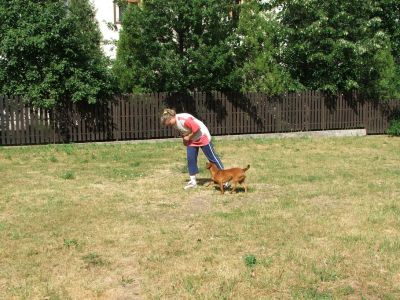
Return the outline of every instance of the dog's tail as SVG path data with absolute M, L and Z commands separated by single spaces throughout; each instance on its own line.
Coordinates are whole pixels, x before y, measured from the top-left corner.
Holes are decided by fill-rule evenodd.
M 242 169 L 245 173 L 250 167 L 250 165 L 247 165 L 247 167 L 243 169 Z

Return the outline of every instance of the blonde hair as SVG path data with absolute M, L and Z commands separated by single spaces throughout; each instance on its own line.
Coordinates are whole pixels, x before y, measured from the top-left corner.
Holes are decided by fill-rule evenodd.
M 168 108 L 164 109 L 160 119 L 160 122 L 163 124 L 165 124 L 166 121 L 174 117 L 175 117 L 176 113 L 177 112 L 173 109 Z

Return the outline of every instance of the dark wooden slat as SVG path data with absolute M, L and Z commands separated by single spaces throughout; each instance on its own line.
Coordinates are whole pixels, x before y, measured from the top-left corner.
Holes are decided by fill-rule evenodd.
M 159 126 L 159 106 L 158 95 L 156 95 L 156 96 L 153 100 L 152 106 L 153 108 L 153 134 L 152 138 L 158 138 L 160 129 Z
M 310 113 L 310 126 L 309 130 L 314 130 L 316 129 L 317 119 L 316 102 L 317 102 L 316 98 L 317 98 L 316 92 L 313 92 L 311 100 Z
M 153 116 L 152 125 L 153 126 L 152 130 L 152 138 L 157 138 L 159 134 L 159 123 L 158 118 L 159 110 L 158 103 L 159 105 L 158 96 L 157 94 L 156 96 L 153 100 L 152 105 Z
M 146 103 L 147 110 L 145 119 L 147 123 L 147 132 L 148 134 L 147 139 L 152 138 L 153 126 L 153 117 L 152 100 L 147 98 Z
M 136 139 L 134 140 L 139 139 L 139 133 L 138 126 L 139 126 L 138 122 L 138 118 L 137 116 L 138 112 L 137 108 L 138 106 L 138 102 L 137 97 L 132 95 L 130 98 L 130 102 L 131 100 L 133 104 L 133 117 L 132 115 L 133 121 L 133 138 Z
M 113 127 L 112 108 L 112 102 L 115 99 L 111 99 L 113 100 L 108 102 L 107 103 L 105 117 L 106 124 L 105 129 L 106 130 L 105 135 L 105 139 L 108 140 L 114 140 L 113 131 Z
M 127 119 L 126 106 L 126 102 L 125 98 L 121 98 L 121 106 L 120 104 L 121 112 L 121 139 L 123 140 L 127 139 L 127 125 L 126 127 Z
M 115 103 L 113 103 L 113 108 L 112 112 L 113 118 L 113 124 L 114 131 L 113 129 L 114 135 L 113 133 L 114 139 L 115 140 L 120 140 L 120 119 L 118 115 L 119 101 L 120 101 L 118 96 Z
M 48 132 L 47 115 L 47 111 L 46 109 L 42 109 L 42 143 L 44 144 L 48 143 Z
M 28 139 L 28 125 L 27 110 L 27 106 L 23 103 L 21 103 L 21 143 L 27 145 L 25 144 L 29 144 Z
M 98 105 L 93 104 L 91 108 L 92 116 L 92 121 L 91 119 L 92 127 L 92 134 L 93 138 L 92 140 L 96 142 L 97 141 L 99 141 L 98 134 Z
M 319 99 L 319 107 L 320 113 L 319 111 L 320 117 L 320 126 L 321 130 L 325 130 L 326 124 L 326 114 L 325 95 L 320 91 L 318 91 Z
M 85 134 L 84 140 L 90 142 L 88 141 L 92 141 L 91 130 L 91 121 L 88 115 L 89 114 L 91 114 L 84 111 L 77 111 L 77 112 L 76 116 L 77 120 L 81 120 L 83 124 L 83 130 Z M 76 129 L 75 125 L 73 128 Z M 86 109 L 88 109 L 87 107 Z M 79 125 L 79 122 L 78 123 Z
M 94 122 L 95 118 L 93 118 L 94 114 L 94 109 L 91 105 L 88 110 L 89 110 L 89 115 L 92 116 L 90 120 L 89 121 L 90 127 L 89 125 L 90 131 L 90 141 L 96 141 L 95 130 L 95 126 Z
M 107 108 L 105 104 L 103 102 L 102 104 L 99 108 L 99 121 L 98 119 L 99 125 L 99 130 L 100 132 L 99 137 L 100 141 L 102 141 L 106 140 L 107 133 L 106 135 L 107 129 Z
M 43 109 L 39 108 L 38 109 L 38 127 L 38 139 L 40 144 L 42 144 L 44 143 L 43 132 L 44 125 L 43 122 Z
M 145 138 L 144 133 L 145 128 L 144 127 L 143 113 L 144 109 L 143 100 L 143 95 L 139 95 L 139 99 L 138 116 L 138 127 L 139 131 L 138 136 L 139 139 L 143 139 Z
M 4 145 L 5 143 L 6 124 L 5 123 L 5 101 L 7 101 L 6 97 L 0 95 L 0 145 Z
M 21 137 L 21 111 L 22 113 L 20 102 L 21 102 L 19 97 L 15 97 L 15 137 L 17 146 L 22 144 Z
M 48 144 L 50 142 L 49 135 L 49 125 L 48 123 L 49 119 L 47 113 L 47 109 L 43 109 L 43 142 L 44 144 Z
M 132 97 L 128 97 L 127 99 L 128 105 L 128 121 L 129 127 L 128 125 L 129 130 L 129 134 L 128 135 L 129 139 L 134 139 L 133 124 L 133 102 L 131 98 Z
M 5 135 L 5 143 L 3 144 L 9 145 L 10 143 L 10 127 L 9 104 L 11 100 L 9 96 L 5 101 L 4 106 L 4 115 Z
M 105 116 L 105 105 L 102 101 L 101 105 L 98 105 L 97 108 L 97 128 L 98 132 L 97 135 L 98 141 L 104 141 L 105 134 L 106 120 L 104 116 Z
M 27 105 L 25 110 L 26 116 L 27 135 L 27 143 L 30 144 L 34 144 L 34 140 L 33 136 L 34 134 L 32 124 L 32 111 L 31 106 Z
M 152 115 L 151 117 L 152 111 L 152 106 L 151 101 L 150 99 L 146 99 L 146 109 L 145 120 L 147 129 L 146 130 L 147 135 L 146 138 L 148 139 L 152 137 Z
M 31 111 L 31 117 L 32 139 L 32 143 L 34 144 L 38 144 L 40 143 L 38 137 L 38 124 L 37 117 L 38 119 L 37 110 L 36 108 L 32 108 Z
M 89 139 L 87 133 L 86 123 L 86 119 L 84 115 L 81 111 L 77 104 L 73 103 L 70 107 L 70 109 L 68 113 L 68 125 L 69 137 L 71 142 L 80 142 L 89 141 Z M 80 130 L 80 135 L 79 133 Z
M 144 137 L 143 130 L 144 132 L 143 114 L 143 101 L 144 103 L 143 95 L 139 95 L 138 97 L 137 104 L 138 104 L 137 109 L 137 120 L 138 128 L 137 126 L 138 132 L 138 139 L 143 139 Z
M 150 99 L 146 99 L 146 109 L 145 120 L 147 128 L 146 131 L 147 135 L 146 137 L 147 139 L 151 138 L 152 128 L 152 120 L 151 115 L 152 111 L 151 106 L 151 101 Z
M 142 107 L 141 118 L 141 122 L 143 126 L 143 138 L 146 139 L 148 138 L 148 130 L 147 115 L 147 111 L 148 105 L 146 102 L 145 95 L 143 95 Z
M 43 112 L 43 118 L 44 122 L 43 122 L 45 127 L 43 131 L 43 142 L 47 144 L 50 143 L 50 139 L 48 119 L 48 113 L 47 109 L 44 109 Z
M 15 116 L 16 112 L 17 114 L 16 107 L 16 97 L 12 97 L 12 105 L 9 106 L 10 112 L 10 123 L 11 131 L 10 144 L 15 145 L 17 145 L 16 131 Z

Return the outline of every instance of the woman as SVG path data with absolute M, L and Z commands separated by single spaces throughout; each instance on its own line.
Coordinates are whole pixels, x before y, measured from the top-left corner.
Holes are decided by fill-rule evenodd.
M 187 148 L 187 158 L 190 180 L 184 188 L 185 189 L 195 188 L 197 186 L 196 175 L 198 172 L 197 160 L 199 148 L 201 148 L 208 160 L 216 165 L 219 169 L 223 169 L 223 165 L 213 148 L 211 141 L 211 136 L 208 129 L 204 124 L 204 123 L 187 113 L 176 114 L 175 110 L 166 108 L 163 112 L 161 118 L 161 123 L 166 126 L 175 128 L 180 131 L 183 138 L 183 143 Z

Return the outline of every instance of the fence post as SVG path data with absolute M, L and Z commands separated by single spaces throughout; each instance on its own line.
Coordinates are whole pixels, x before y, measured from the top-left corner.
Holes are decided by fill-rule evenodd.
M 369 103 L 368 101 L 364 101 L 362 105 L 363 117 L 363 125 L 368 135 L 369 119 Z
M 281 132 L 282 130 L 282 126 L 281 122 L 282 124 L 281 108 L 281 101 L 278 101 L 277 104 L 276 117 L 277 115 L 277 132 Z M 285 94 L 285 97 L 287 97 L 287 94 Z
M 53 144 L 55 144 L 55 108 L 53 108 L 52 111 L 52 115 L 53 131 Z
M 305 113 L 306 121 L 305 123 L 306 131 L 310 131 L 311 110 L 311 106 L 314 100 L 315 92 L 313 91 L 309 91 L 311 92 L 307 92 L 306 102 L 305 103 Z
M 118 110 L 119 98 L 117 98 L 113 105 L 113 130 L 114 134 L 113 135 L 115 140 L 119 140 L 118 130 L 119 126 L 118 117 Z
M 121 118 L 120 114 L 121 110 L 120 109 L 121 101 L 121 97 L 118 97 L 116 102 L 115 102 L 113 114 L 113 123 L 115 124 L 114 133 L 114 139 L 118 141 L 121 139 Z
M 321 91 L 318 91 L 319 98 L 320 104 L 320 109 L 321 119 L 320 117 L 321 123 L 321 129 L 324 130 L 326 129 L 326 110 L 325 95 L 322 94 Z

